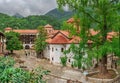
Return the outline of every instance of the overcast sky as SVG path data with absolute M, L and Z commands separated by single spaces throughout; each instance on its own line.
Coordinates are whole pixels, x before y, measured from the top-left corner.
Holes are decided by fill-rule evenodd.
M 13 14 L 18 13 L 24 16 L 33 15 L 40 14 L 38 15 L 44 14 L 49 11 L 57 7 L 56 0 L 0 0 L 0 11 L 1 13 L 5 13 L 11 15 L 15 15 Z

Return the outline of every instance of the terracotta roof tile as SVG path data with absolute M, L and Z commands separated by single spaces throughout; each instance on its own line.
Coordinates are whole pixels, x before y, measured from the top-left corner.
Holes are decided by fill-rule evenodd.
M 70 41 L 68 42 L 71 43 L 79 43 L 81 39 L 79 38 L 81 37 L 76 37 L 78 36 L 74 37 L 76 36 L 72 37 Z
M 49 24 L 48 24 L 43 27 L 47 28 L 53 28 L 53 26 Z
M 75 43 L 79 43 L 80 39 L 79 37 L 75 37 L 75 36 L 71 38 L 69 38 L 69 33 L 66 31 L 58 30 L 57 29 L 56 34 L 54 34 L 52 38 L 47 39 L 46 42 L 48 42 L 50 44 L 66 44 Z
M 27 29 L 29 30 L 14 30 L 12 31 L 17 32 L 21 34 L 37 34 L 39 32 L 36 30 L 31 30 Z
M 71 18 L 67 20 L 67 23 L 73 23 L 74 22 L 74 18 Z
M 4 29 L 6 30 L 12 30 L 12 28 L 11 27 L 7 27 L 7 28 Z
M 69 39 L 65 37 L 65 36 L 61 34 L 57 34 L 54 38 L 46 40 L 48 43 L 53 44 L 64 44 L 69 43 Z
M 94 36 L 95 35 L 99 33 L 99 31 L 95 31 L 94 29 L 90 29 L 90 34 Z
M 93 43 L 93 41 L 89 40 L 86 42 L 89 44 Z
M 117 32 L 111 31 L 113 32 L 109 32 L 108 35 L 114 36 L 117 35 Z

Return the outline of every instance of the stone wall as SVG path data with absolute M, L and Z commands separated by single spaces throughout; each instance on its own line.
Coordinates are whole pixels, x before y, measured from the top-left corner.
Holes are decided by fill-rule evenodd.
M 57 76 L 53 74 L 50 74 L 46 76 L 47 82 L 48 83 L 83 83 L 79 81 L 78 80 L 74 80 L 67 78 L 59 76 Z
M 89 77 L 89 75 L 93 74 L 93 73 L 89 73 L 86 78 L 87 78 L 88 83 L 89 82 L 96 83 L 120 83 L 120 76 L 117 71 L 113 69 L 116 73 L 117 75 L 115 78 L 111 79 L 101 79 Z M 94 72 L 94 75 L 96 73 L 98 72 Z
M 120 83 L 120 76 L 119 75 L 113 79 L 99 79 L 95 78 L 87 77 L 87 81 L 89 82 L 96 83 Z

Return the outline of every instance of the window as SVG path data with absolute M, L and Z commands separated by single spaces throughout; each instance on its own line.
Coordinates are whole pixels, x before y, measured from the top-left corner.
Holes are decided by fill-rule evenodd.
M 50 47 L 48 45 L 48 50 L 50 50 Z
M 65 51 L 64 50 L 64 48 L 61 48 L 61 52 Z
M 71 60 L 69 58 L 68 62 L 70 63 Z
M 52 62 L 54 60 L 53 56 L 52 58 Z
M 52 48 L 52 53 L 54 50 L 54 48 Z

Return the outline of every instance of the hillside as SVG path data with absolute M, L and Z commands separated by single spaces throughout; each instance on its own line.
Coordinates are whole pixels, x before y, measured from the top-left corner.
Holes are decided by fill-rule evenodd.
M 21 14 L 17 13 L 12 16 L 18 18 L 23 18 L 23 16 Z
M 11 27 L 15 29 L 35 29 L 39 26 L 45 26 L 46 24 L 50 24 L 56 29 L 60 29 L 61 24 L 62 26 L 63 21 L 65 21 L 73 16 L 73 12 L 71 11 L 59 11 L 58 9 L 54 9 L 50 11 L 44 15 L 33 15 L 26 17 L 24 17 L 18 13 L 14 14 L 16 15 L 10 16 L 9 16 L 5 14 L 0 13 L 0 30 L 2 30 L 3 32 L 4 28 L 9 27 Z
M 60 23 L 56 18 L 44 15 L 34 15 L 26 17 L 23 17 L 18 14 L 14 16 L 9 16 L 5 14 L 0 13 L 0 30 L 2 30 L 3 32 L 4 28 L 9 27 L 11 27 L 15 29 L 35 29 L 39 26 L 43 26 L 47 24 L 51 24 L 54 28 L 59 29 L 61 24 Z
M 57 9 L 54 9 L 52 10 L 45 14 L 45 15 L 49 16 L 54 17 L 60 21 L 64 21 L 72 17 L 74 13 L 71 11 L 61 11 Z

